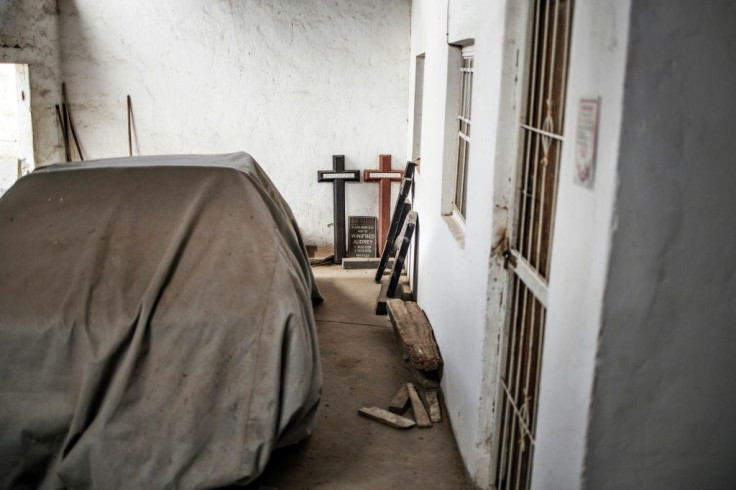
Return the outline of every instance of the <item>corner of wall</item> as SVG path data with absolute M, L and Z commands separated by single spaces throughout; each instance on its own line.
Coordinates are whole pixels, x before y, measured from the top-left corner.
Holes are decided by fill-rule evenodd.
M 37 1 L 31 0 L 22 0 L 14 2 L 6 2 L 0 6 L 0 62 L 28 64 L 31 92 L 31 103 L 35 164 L 40 165 L 61 161 L 63 154 L 59 139 L 59 130 L 54 106 L 61 101 L 61 57 L 59 45 L 59 20 L 56 3 L 52 0 Z

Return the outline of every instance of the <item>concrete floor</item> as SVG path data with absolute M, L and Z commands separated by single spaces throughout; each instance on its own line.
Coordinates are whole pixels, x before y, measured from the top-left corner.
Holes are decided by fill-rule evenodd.
M 326 303 L 315 308 L 324 378 L 323 398 L 316 427 L 310 438 L 296 446 L 275 451 L 265 473 L 248 488 L 264 490 L 317 489 L 473 489 L 467 478 L 443 407 L 443 421 L 428 429 L 397 430 L 359 416 L 357 412 L 361 406 L 377 406 L 385 408 L 402 383 L 415 381 L 404 365 L 388 318 L 374 315 L 375 301 L 379 287 L 372 281 L 373 271 L 345 270 L 338 266 L 321 266 L 313 269 Z

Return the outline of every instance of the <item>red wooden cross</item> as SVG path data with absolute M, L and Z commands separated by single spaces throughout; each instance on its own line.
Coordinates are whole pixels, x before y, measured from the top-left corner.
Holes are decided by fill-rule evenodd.
M 378 242 L 379 248 L 378 252 L 381 256 L 388 231 L 391 218 L 391 182 L 401 182 L 403 175 L 402 171 L 395 171 L 391 169 L 391 155 L 380 155 L 380 165 L 378 170 L 364 170 L 364 182 L 375 182 L 379 183 L 379 219 L 378 217 L 379 238 Z

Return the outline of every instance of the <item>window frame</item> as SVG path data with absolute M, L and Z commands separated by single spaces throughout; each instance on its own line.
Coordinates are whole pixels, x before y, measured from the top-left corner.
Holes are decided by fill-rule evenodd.
M 423 110 L 424 88 L 424 75 L 426 60 L 426 53 L 417 54 L 415 61 L 415 68 L 413 117 L 412 140 L 412 160 L 418 163 L 421 157 L 421 142 Z M 420 171 L 420 165 L 417 165 L 416 170 Z
M 465 221 L 467 213 L 467 180 L 471 138 L 472 116 L 472 98 L 474 63 L 474 44 L 461 47 L 459 69 L 459 96 L 458 113 L 456 117 L 455 152 L 454 186 L 452 203 L 453 207 L 453 212 Z

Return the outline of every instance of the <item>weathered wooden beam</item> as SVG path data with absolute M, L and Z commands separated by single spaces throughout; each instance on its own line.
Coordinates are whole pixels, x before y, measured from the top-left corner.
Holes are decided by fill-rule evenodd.
M 409 397 L 406 385 L 404 383 L 399 389 L 391 401 L 389 405 L 388 410 L 393 413 L 401 415 L 406 411 L 409 405 Z
M 415 419 L 417 427 L 422 428 L 428 428 L 432 426 L 432 423 L 427 412 L 425 407 L 412 383 L 407 383 L 406 385 Z
M 364 417 L 374 420 L 395 428 L 403 429 L 407 429 L 415 426 L 416 424 L 413 420 L 409 419 L 380 408 L 378 407 L 364 407 L 359 410 L 359 414 Z
M 433 390 L 426 390 L 425 393 L 425 397 L 427 401 L 429 408 L 429 415 L 431 422 L 436 423 L 441 422 L 442 418 L 441 413 L 441 409 L 438 397 L 438 392 Z
M 439 370 L 443 364 L 430 324 L 421 308 L 414 302 L 408 302 L 398 299 L 387 299 L 387 312 L 392 323 L 397 332 L 401 344 L 409 358 L 410 363 L 417 369 L 430 372 Z

